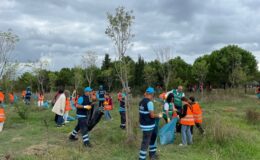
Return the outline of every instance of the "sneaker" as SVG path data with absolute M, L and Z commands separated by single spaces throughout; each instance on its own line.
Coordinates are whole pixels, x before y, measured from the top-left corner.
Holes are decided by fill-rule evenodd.
M 186 145 L 181 143 L 180 145 L 179 143 L 179 146 L 184 147 L 188 145 Z
M 91 148 L 94 146 L 89 142 L 83 145 L 86 147 Z
M 69 138 L 69 140 L 73 141 L 77 141 L 79 139 L 74 136 L 70 135 Z

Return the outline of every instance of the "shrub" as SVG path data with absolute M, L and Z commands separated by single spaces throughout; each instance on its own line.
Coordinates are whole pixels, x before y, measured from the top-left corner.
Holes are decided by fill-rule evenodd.
M 25 120 L 26 118 L 27 120 L 29 116 L 30 106 L 28 105 L 26 105 L 22 103 L 15 103 L 14 105 L 15 109 L 19 116 L 21 118 Z

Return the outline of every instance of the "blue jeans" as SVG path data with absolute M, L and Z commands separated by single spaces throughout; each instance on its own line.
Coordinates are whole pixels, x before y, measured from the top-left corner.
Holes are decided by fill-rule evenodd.
M 106 120 L 110 120 L 111 118 L 110 112 L 106 110 L 105 113 L 105 118 Z
M 182 125 L 181 128 L 182 139 L 182 143 L 183 145 L 192 144 L 192 139 L 191 128 L 190 130 L 191 126 Z
M 56 114 L 55 120 L 57 125 L 62 125 L 64 123 L 64 119 L 63 116 L 58 115 Z

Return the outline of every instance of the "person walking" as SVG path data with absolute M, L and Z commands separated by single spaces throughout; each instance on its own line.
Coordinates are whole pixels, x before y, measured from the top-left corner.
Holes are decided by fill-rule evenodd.
M 63 118 L 65 111 L 66 97 L 64 93 L 64 89 L 63 88 L 59 90 L 59 96 L 54 105 L 52 109 L 52 112 L 56 113 L 55 114 L 55 119 L 57 126 L 57 127 L 61 127 L 65 125 L 64 122 L 64 118 Z

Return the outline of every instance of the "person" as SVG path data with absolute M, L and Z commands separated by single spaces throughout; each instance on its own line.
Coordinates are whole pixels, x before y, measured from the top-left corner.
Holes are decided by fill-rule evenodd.
M 88 129 L 88 119 L 87 115 L 89 115 L 89 113 L 92 108 L 91 96 L 92 88 L 90 87 L 86 87 L 84 90 L 84 95 L 80 97 L 79 96 L 78 102 L 77 106 L 76 104 L 77 112 L 78 122 L 75 128 L 70 135 L 69 138 L 71 141 L 75 141 L 79 139 L 77 138 L 76 137 L 77 133 L 78 133 L 80 129 L 80 131 L 82 135 L 83 141 L 84 146 L 87 147 L 92 147 L 92 146 L 89 140 Z
M 183 91 L 183 88 L 180 84 L 177 89 L 173 89 L 173 90 L 167 93 L 167 95 L 171 93 L 173 93 L 174 97 L 174 104 L 176 108 L 178 111 L 178 112 L 182 112 L 182 103 L 181 98 L 184 97 L 185 97 L 185 95 Z
M 260 86 L 258 86 L 257 85 L 256 90 L 255 92 L 257 96 L 260 100 Z
M 44 98 L 43 92 L 39 92 L 41 93 L 38 95 L 38 107 L 42 107 L 43 106 Z
M 56 113 L 55 114 L 55 121 L 57 125 L 57 127 L 61 127 L 65 125 L 64 122 L 63 116 L 64 116 L 65 111 L 66 97 L 64 93 L 64 89 L 62 87 L 59 91 L 59 96 L 54 105 L 52 109 L 52 112 Z
M 15 100 L 15 97 L 12 91 L 11 93 L 10 91 L 9 96 L 9 100 L 10 104 L 13 104 Z
M 0 105 L 0 132 L 2 132 L 4 126 L 5 120 L 5 112 L 3 107 L 1 103 Z
M 193 115 L 189 101 L 186 97 L 182 97 L 183 108 L 182 113 L 179 114 L 180 118 L 181 130 L 182 140 L 182 144 L 181 142 L 180 146 L 184 146 L 191 145 L 192 143 L 192 138 L 191 129 L 189 128 L 195 124 L 194 121 Z
M 1 86 L 0 88 L 0 104 L 2 105 L 4 102 L 5 98 L 5 94 L 3 92 Z
M 195 97 L 192 96 L 189 98 L 191 102 L 191 108 L 193 115 L 196 127 L 198 128 L 201 134 L 204 134 L 204 131 L 201 125 L 202 123 L 202 113 L 203 113 L 199 103 L 195 101 Z M 193 134 L 193 126 L 191 126 L 191 134 Z
M 25 104 L 25 100 L 26 90 L 23 90 L 21 96 L 22 96 L 22 100 L 24 101 Z
M 70 92 L 68 90 L 64 90 L 66 91 L 64 92 L 66 97 L 65 108 L 65 112 L 63 117 L 66 124 L 67 123 L 69 122 L 68 119 L 69 115 L 69 111 L 71 111 L 72 110 L 70 102 Z
M 106 93 L 105 96 L 104 106 L 105 110 L 105 116 L 106 120 L 110 120 L 112 118 L 109 111 L 110 110 L 114 109 L 113 108 L 113 103 L 112 98 L 109 93 Z
M 174 97 L 173 93 L 170 93 L 167 97 L 163 107 L 163 117 L 166 123 L 169 123 L 170 122 L 172 118 L 177 116 L 176 110 L 174 104 Z
M 104 89 L 102 85 L 101 84 L 97 93 L 97 98 L 99 102 L 99 106 L 100 110 L 103 110 L 104 109 L 104 105 L 103 104 L 105 100 L 105 95 L 106 91 Z
M 32 92 L 31 94 L 31 89 L 32 88 L 28 87 L 26 88 L 25 101 L 25 102 L 28 106 L 30 104 Z
M 120 128 L 123 129 L 127 128 L 126 127 L 126 116 L 125 101 L 125 97 L 126 97 L 125 93 L 120 93 L 122 94 L 118 95 L 119 105 L 119 112 L 121 120 Z
M 148 87 L 145 92 L 144 97 L 139 104 L 139 119 L 140 127 L 143 133 L 143 134 L 140 151 L 139 156 L 139 160 L 146 160 L 147 150 L 149 146 L 149 155 L 150 159 L 154 160 L 158 158 L 158 157 L 156 154 L 157 147 L 156 143 L 157 133 L 157 128 L 155 124 L 155 118 L 161 118 L 162 116 L 162 114 L 155 114 L 154 111 L 155 110 L 154 105 L 152 101 L 154 96 L 154 88 L 150 87 Z

